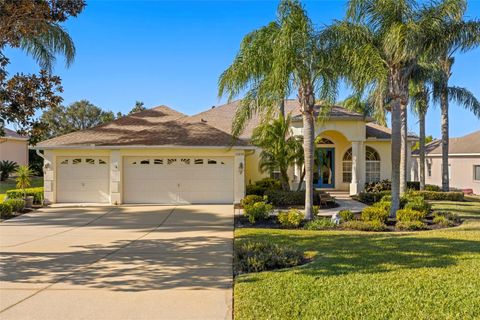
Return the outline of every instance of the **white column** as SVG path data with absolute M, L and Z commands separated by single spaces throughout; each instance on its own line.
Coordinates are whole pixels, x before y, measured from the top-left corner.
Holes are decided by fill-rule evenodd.
M 245 156 L 243 151 L 235 153 L 234 164 L 234 203 L 236 204 L 240 203 L 241 199 L 243 199 L 245 195 Z
M 365 149 L 365 145 L 363 141 L 359 141 L 359 157 L 357 160 L 357 169 L 358 175 L 357 179 L 358 181 L 358 185 L 357 192 L 363 192 L 366 179 L 366 170 Z
M 352 141 L 352 179 L 350 185 L 350 195 L 355 195 L 359 193 L 359 171 L 360 147 L 360 142 L 358 141 Z
M 44 163 L 43 167 L 44 177 L 44 200 L 45 204 L 56 203 L 56 196 L 55 187 L 56 189 L 55 180 L 55 173 L 56 163 L 53 151 L 49 150 L 44 150 Z
M 122 203 L 122 182 L 121 184 L 122 176 L 122 166 L 123 168 L 122 158 L 119 150 L 112 150 L 110 154 L 110 204 L 118 205 Z

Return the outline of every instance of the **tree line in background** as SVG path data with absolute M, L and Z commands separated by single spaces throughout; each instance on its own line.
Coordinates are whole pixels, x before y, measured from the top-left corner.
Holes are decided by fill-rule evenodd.
M 476 20 L 463 20 L 467 5 L 466 0 L 450 0 L 419 2 L 411 0 L 348 0 L 345 19 L 317 30 L 300 1 L 282 0 L 278 7 L 276 20 L 261 28 L 253 31 L 243 38 L 239 51 L 231 64 L 221 75 L 219 81 L 219 97 L 226 96 L 229 101 L 246 92 L 235 115 L 232 132 L 233 136 L 240 136 L 252 114 L 260 114 L 266 123 L 279 112 L 279 108 L 286 97 L 296 93 L 303 119 L 303 162 L 306 173 L 305 180 L 306 186 L 305 217 L 312 220 L 315 121 L 324 120 L 337 95 L 339 81 L 345 81 L 354 93 L 342 103 L 346 107 L 373 117 L 380 123 L 385 123 L 386 113 L 390 114 L 391 120 L 392 202 L 390 215 L 394 218 L 400 205 L 400 197 L 407 189 L 407 150 L 408 146 L 407 115 L 409 104 L 420 117 L 421 187 L 425 188 L 425 115 L 431 100 L 441 105 L 442 121 L 442 150 L 443 156 L 442 183 L 444 192 L 449 190 L 448 171 L 448 107 L 450 101 L 455 101 L 480 117 L 480 103 L 467 89 L 448 86 L 455 54 L 470 50 L 480 45 L 480 22 Z M 322 105 L 318 116 L 315 112 L 315 103 Z

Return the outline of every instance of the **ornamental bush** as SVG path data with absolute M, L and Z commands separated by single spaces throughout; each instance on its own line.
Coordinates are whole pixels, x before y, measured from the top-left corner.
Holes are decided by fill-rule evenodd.
M 442 215 L 438 216 L 434 216 L 432 223 L 437 224 L 443 227 L 450 227 L 455 226 L 455 222 L 449 219 L 448 220 L 445 216 L 440 216 Z
M 384 197 L 391 194 L 391 191 L 381 191 L 379 192 L 363 192 L 359 193 L 358 198 L 359 201 L 366 204 L 370 205 L 381 200 Z
M 377 220 L 369 221 L 351 220 L 353 221 L 348 221 L 342 224 L 343 227 L 349 229 L 364 231 L 373 231 L 377 232 L 382 231 L 387 231 L 388 229 L 386 225 L 382 222 Z
M 22 211 L 24 209 L 25 205 L 25 201 L 22 199 L 9 199 L 3 202 L 8 204 L 12 207 L 12 211 L 17 213 Z
M 387 221 L 389 214 L 389 212 L 382 208 L 376 207 L 367 207 L 363 209 L 361 213 L 361 217 L 363 221 L 378 221 L 383 223 Z
M 243 273 L 257 272 L 277 269 L 291 267 L 301 264 L 304 260 L 304 256 L 303 252 L 295 248 L 268 242 L 240 241 L 235 241 L 234 252 L 234 267 L 236 274 Z
M 261 202 L 264 201 L 264 197 L 263 196 L 255 195 L 246 195 L 241 201 L 241 205 L 244 207 L 250 205 L 252 205 L 257 202 Z
M 397 211 L 396 215 L 397 221 L 404 222 L 421 221 L 425 218 L 426 214 L 426 213 L 419 211 L 411 209 L 405 208 L 406 209 L 401 209 Z
M 405 204 L 404 209 L 409 209 L 418 211 L 423 212 L 425 216 L 426 215 L 430 212 L 431 208 L 430 204 L 424 200 L 424 198 L 420 196 L 415 196 L 417 197 L 413 197 L 409 198 L 407 203 Z
M 428 227 L 424 222 L 420 221 L 401 221 L 396 224 L 396 225 L 398 229 L 403 230 L 412 231 L 423 230 L 428 229 Z
M 43 199 L 44 188 L 42 187 L 37 187 L 33 188 L 29 188 L 25 189 L 26 195 L 27 196 L 33 196 L 34 198 L 34 204 L 41 204 Z M 6 193 L 8 198 L 11 199 L 23 199 L 24 195 L 23 190 L 21 189 L 11 189 L 13 190 L 8 190 Z
M 304 229 L 311 230 L 319 230 L 332 229 L 337 227 L 337 225 L 329 218 L 321 218 L 319 217 L 307 222 L 304 226 Z
M 304 215 L 300 210 L 296 209 L 291 209 L 291 210 L 284 212 L 280 212 L 278 215 L 278 220 L 281 225 L 285 227 L 295 228 L 299 226 L 302 221 L 303 221 Z
M 246 190 L 246 194 L 249 195 L 258 195 L 263 196 L 267 190 L 281 190 L 281 185 L 280 181 L 275 179 L 269 178 L 265 178 L 260 180 L 259 180 L 252 184 L 247 185 Z
M 427 191 L 414 191 L 409 193 L 410 195 L 417 196 L 421 196 L 426 200 L 434 200 L 453 201 L 464 201 L 464 196 L 463 192 L 447 192 Z
M 267 190 L 264 195 L 267 196 L 269 203 L 277 207 L 284 207 L 298 205 L 305 205 L 305 191 L 294 191 L 272 190 Z M 317 191 L 314 194 L 314 205 L 319 205 L 319 197 Z
M 264 220 L 268 218 L 269 216 L 273 211 L 273 206 L 264 202 L 257 202 L 255 203 L 244 207 L 244 215 L 247 216 L 250 223 L 255 224 L 256 222 Z
M 3 202 L 4 203 L 0 203 L 0 217 L 4 219 L 12 216 L 12 207 L 10 204 Z
M 354 220 L 355 216 L 353 212 L 350 210 L 340 210 L 338 214 L 342 222 Z

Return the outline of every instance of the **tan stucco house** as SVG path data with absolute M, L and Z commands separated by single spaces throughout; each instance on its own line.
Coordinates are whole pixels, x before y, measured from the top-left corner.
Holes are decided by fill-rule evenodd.
M 461 137 L 449 139 L 449 175 L 450 187 L 463 190 L 467 189 L 471 189 L 474 194 L 480 194 L 480 130 Z M 425 183 L 440 186 L 442 185 L 442 149 L 441 140 L 436 140 L 426 145 L 425 174 Z M 419 158 L 418 151 L 414 151 L 412 155 L 412 171 L 413 179 L 419 181 Z
M 40 143 L 35 148 L 43 151 L 45 162 L 45 199 L 50 202 L 125 203 L 237 203 L 244 197 L 246 185 L 270 174 L 260 172 L 258 164 L 259 150 L 249 143 L 252 132 L 261 119 L 253 117 L 240 138 L 234 142 L 230 134 L 232 119 L 239 101 L 208 109 L 210 110 L 189 117 L 164 105 L 127 116 L 97 127 L 64 135 Z M 363 190 L 364 183 L 390 178 L 391 165 L 390 152 L 390 130 L 374 123 L 362 115 L 339 107 L 333 107 L 328 121 L 316 128 L 318 158 L 322 164 L 315 171 L 315 187 L 320 189 L 345 190 L 355 194 Z M 303 135 L 298 101 L 287 100 L 284 107 L 293 117 L 292 130 L 295 135 Z M 299 184 L 301 167 L 291 167 L 290 174 L 292 187 Z
M 3 128 L 4 132 L 4 136 L 0 136 L 0 161 L 7 160 L 13 161 L 20 165 L 28 165 L 28 142 L 29 138 L 21 135 L 14 131 L 7 128 Z

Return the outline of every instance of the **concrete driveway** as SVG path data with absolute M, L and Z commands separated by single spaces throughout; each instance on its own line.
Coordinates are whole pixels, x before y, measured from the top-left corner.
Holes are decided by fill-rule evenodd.
M 135 206 L 68 208 L 49 208 L 0 223 L 0 319 L 227 319 L 231 319 L 232 295 L 232 263 L 233 207 L 229 205 L 194 205 L 190 206 Z

